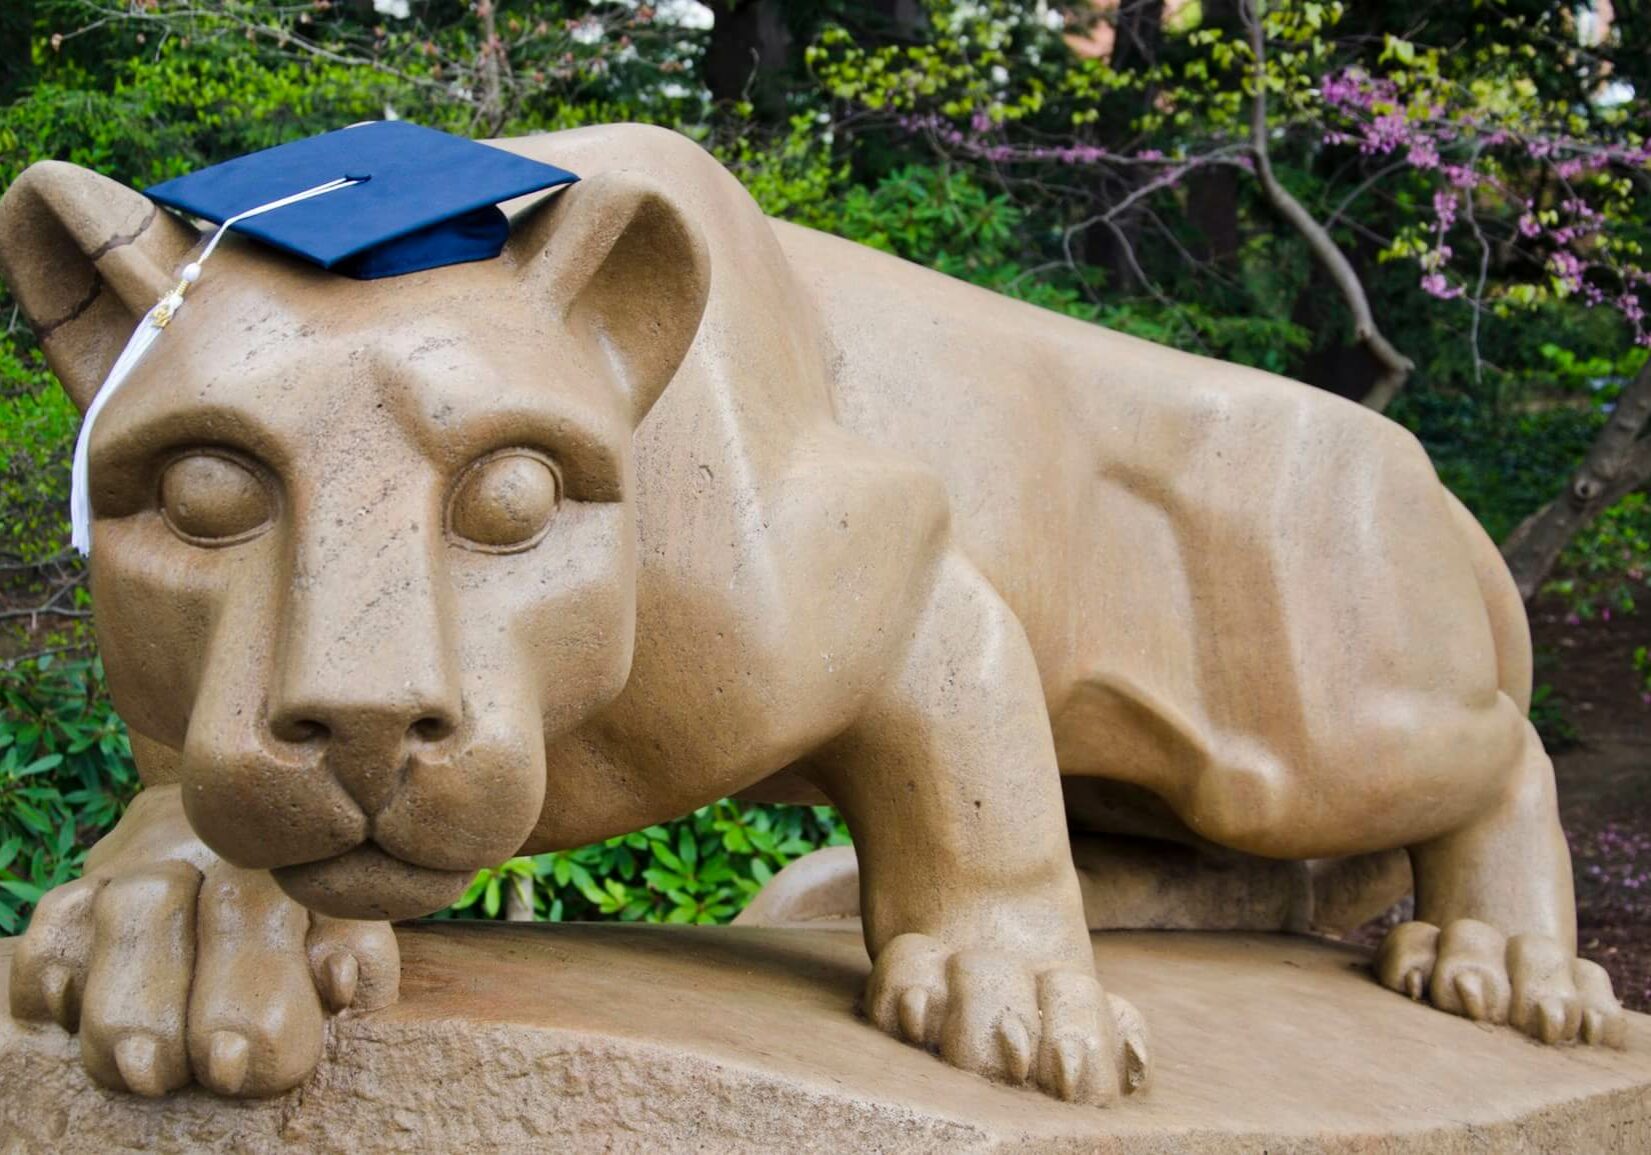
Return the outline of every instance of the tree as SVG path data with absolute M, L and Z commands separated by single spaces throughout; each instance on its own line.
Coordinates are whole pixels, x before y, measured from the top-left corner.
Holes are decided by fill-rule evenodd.
M 1630 386 L 1621 393 L 1609 418 L 1563 492 L 1524 521 L 1502 545 L 1502 552 L 1523 598 L 1528 601 L 1540 592 L 1565 548 L 1582 529 L 1625 496 L 1651 483 L 1651 440 L 1644 435 L 1651 418 L 1651 360 L 1647 361 Z
M 33 37 L 34 13 L 33 0 L 10 0 L 0 11 L 0 102 L 9 99 L 25 86 L 33 73 L 31 45 Z
M 1062 254 L 1073 265 L 1085 250 L 1072 241 L 1102 231 L 1119 247 L 1131 278 L 1170 313 L 1190 311 L 1162 282 L 1242 296 L 1231 271 L 1189 249 L 1183 238 L 1188 186 L 1216 170 L 1249 178 L 1256 200 L 1292 231 L 1342 300 L 1344 322 L 1382 370 L 1363 400 L 1384 409 L 1409 379 L 1414 359 L 1397 350 L 1377 318 L 1394 299 L 1385 286 L 1379 303 L 1354 253 L 1365 248 L 1384 266 L 1414 265 L 1411 294 L 1429 302 L 1456 301 L 1473 386 L 1486 384 L 1485 328 L 1560 300 L 1614 310 L 1643 342 L 1647 274 L 1641 260 L 1648 181 L 1642 98 L 1614 107 L 1598 89 L 1577 89 L 1576 54 L 1555 53 L 1553 20 L 1491 5 L 1475 18 L 1484 49 L 1470 53 L 1420 41 L 1432 19 L 1424 8 L 1413 40 L 1384 32 L 1377 55 L 1364 28 L 1341 33 L 1348 12 L 1341 3 L 1279 0 L 1261 12 L 1241 5 L 1236 30 L 1204 24 L 1162 44 L 1162 64 L 1125 71 L 1102 59 L 1064 57 L 1058 38 L 1039 34 L 1038 8 L 1022 4 L 936 5 L 937 38 L 918 47 L 866 48 L 845 32 L 827 32 L 814 60 L 831 93 L 859 107 L 858 124 L 877 118 L 895 131 L 921 135 L 952 162 L 970 164 L 1015 193 L 1057 202 L 1067 218 Z M 1122 226 L 1132 217 L 1148 220 L 1160 255 L 1144 257 L 1145 243 Z M 1125 130 L 1110 113 L 1133 102 L 1137 108 Z

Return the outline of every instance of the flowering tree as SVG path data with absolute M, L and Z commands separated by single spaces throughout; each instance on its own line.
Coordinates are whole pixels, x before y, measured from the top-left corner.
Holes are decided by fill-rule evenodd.
M 1454 329 L 1475 389 L 1507 376 L 1487 350 L 1487 334 L 1498 325 L 1503 346 L 1528 315 L 1553 324 L 1582 310 L 1613 315 L 1624 343 L 1651 345 L 1645 310 L 1651 289 L 1645 258 L 1651 191 L 1646 99 L 1619 80 L 1599 31 L 1568 9 L 1474 5 L 1476 24 L 1445 26 L 1423 14 L 1410 20 L 1408 36 L 1382 29 L 1372 7 L 1311 0 L 1239 0 L 1226 14 L 1176 27 L 1172 9 L 1159 8 L 1165 37 L 1144 52 L 1134 26 L 1129 66 L 1120 66 L 1121 37 L 1111 57 L 1066 51 L 1074 29 L 1060 12 L 1042 3 L 937 3 L 930 4 L 935 36 L 923 44 L 868 48 L 829 29 L 812 55 L 816 72 L 839 102 L 839 128 L 919 136 L 938 154 L 996 180 L 1014 195 L 1055 200 L 1065 218 L 1059 255 L 1081 277 L 1090 233 L 1103 232 L 1136 284 L 1170 310 L 1185 309 L 1235 275 L 1265 280 L 1264 268 L 1221 266 L 1188 240 L 1201 179 L 1215 170 L 1235 175 L 1261 209 L 1294 234 L 1342 305 L 1353 341 L 1376 367 L 1361 400 L 1383 410 L 1400 394 L 1415 365 L 1385 330 L 1381 307 Z M 1529 520 L 1509 543 L 1509 560 L 1527 597 L 1537 590 L 1573 533 L 1616 499 L 1651 480 L 1651 442 L 1641 438 L 1651 407 L 1651 378 L 1642 373 L 1620 398 L 1615 414 L 1564 495 Z M 1369 281 L 1380 272 L 1385 282 L 1383 300 L 1374 304 Z M 1391 273 L 1410 267 L 1406 289 Z
M 928 44 L 864 49 L 840 32 L 827 32 L 815 54 L 815 69 L 844 106 L 848 125 L 880 120 L 927 138 L 937 151 L 995 173 L 1006 185 L 1057 187 L 1074 205 L 1064 249 L 1071 259 L 1074 238 L 1096 228 L 1109 230 L 1142 283 L 1152 286 L 1124 223 L 1159 201 L 1184 200 L 1193 177 L 1216 165 L 1249 174 L 1265 202 L 1299 235 L 1329 275 L 1353 320 L 1354 336 L 1384 369 L 1364 400 L 1383 409 L 1403 386 L 1412 365 L 1383 335 L 1348 246 L 1375 241 L 1377 262 L 1413 261 L 1419 292 L 1463 309 L 1475 379 L 1483 378 L 1482 322 L 1570 298 L 1618 313 L 1636 342 L 1651 342 L 1644 318 L 1649 283 L 1642 250 L 1647 195 L 1651 193 L 1643 100 L 1606 84 L 1577 102 L 1558 99 L 1529 76 L 1543 45 L 1585 57 L 1588 48 L 1544 21 L 1499 18 L 1499 38 L 1469 52 L 1384 34 L 1374 61 L 1367 31 L 1342 28 L 1349 11 L 1342 3 L 1276 0 L 1261 11 L 1244 0 L 1231 27 L 1192 27 L 1180 38 L 1180 56 L 1125 71 L 1108 59 L 1062 52 L 1063 16 L 1042 4 L 936 3 L 932 19 L 940 34 Z M 1288 151 L 1299 167 L 1282 178 L 1275 172 L 1274 155 Z M 1359 212 L 1378 195 L 1384 199 L 1379 226 Z

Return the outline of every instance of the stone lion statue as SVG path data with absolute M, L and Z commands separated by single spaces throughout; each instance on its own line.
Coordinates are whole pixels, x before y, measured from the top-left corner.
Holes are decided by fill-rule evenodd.
M 1375 972 L 1395 992 L 1551 1042 L 1620 1043 L 1625 1020 L 1602 969 L 1576 957 L 1572 883 L 1549 760 L 1527 719 L 1532 658 L 1523 607 L 1490 539 L 1443 487 L 1411 435 L 1359 406 L 1267 374 L 1174 352 L 1005 299 L 845 241 L 766 218 L 730 174 L 692 142 L 659 129 L 614 125 L 497 143 L 586 178 L 515 213 L 502 258 L 364 284 L 318 271 L 232 237 L 181 319 L 100 418 L 91 447 L 96 637 L 146 788 L 76 881 L 47 894 L 15 955 L 11 1013 L 78 1031 L 86 1068 L 101 1084 L 156 1096 L 194 1081 L 225 1095 L 268 1096 L 299 1084 L 320 1060 L 325 1014 L 393 1000 L 399 960 L 388 923 L 450 903 L 480 866 L 640 829 L 737 792 L 836 804 L 854 833 L 870 977 L 863 1008 L 872 1023 L 965 1069 L 1079 1102 L 1110 1103 L 1148 1078 L 1147 1028 L 1096 975 L 1071 833 L 1153 834 L 1263 860 L 1334 860 L 1404 850 L 1415 876 L 1416 918 L 1389 933 Z M 141 314 L 172 284 L 201 235 L 139 194 L 67 163 L 31 167 L 0 199 L 0 268 L 68 393 L 84 410 Z

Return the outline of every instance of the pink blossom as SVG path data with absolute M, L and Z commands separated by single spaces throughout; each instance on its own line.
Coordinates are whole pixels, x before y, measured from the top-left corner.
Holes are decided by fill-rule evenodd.
M 1425 275 L 1420 282 L 1421 288 L 1430 295 L 1441 300 L 1449 300 L 1461 296 L 1463 292 L 1461 286 L 1452 286 L 1442 272 L 1432 272 Z
M 1455 223 L 1459 207 L 1459 199 L 1456 193 L 1441 189 L 1435 192 L 1433 198 L 1433 207 L 1437 222 L 1437 229 L 1441 234 L 1449 230 Z
M 1436 142 L 1432 138 L 1418 136 L 1411 139 L 1406 159 L 1409 164 L 1418 169 L 1429 170 L 1437 168 L 1440 163 L 1440 156 Z
M 1446 165 L 1443 169 L 1443 173 L 1451 184 L 1458 188 L 1471 190 L 1479 185 L 1480 179 L 1479 175 L 1471 166 L 1459 165 Z
M 1568 290 L 1575 291 L 1582 287 L 1583 266 L 1579 258 L 1574 254 L 1561 248 L 1550 255 L 1549 266 L 1552 272 Z

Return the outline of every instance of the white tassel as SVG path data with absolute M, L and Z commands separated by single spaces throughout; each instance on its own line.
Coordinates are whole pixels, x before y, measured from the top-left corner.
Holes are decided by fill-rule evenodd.
M 186 266 L 177 285 L 145 314 L 89 406 L 78 434 L 71 471 L 71 545 L 82 555 L 89 556 L 91 547 L 91 507 L 89 487 L 89 449 L 92 430 L 97 416 L 138 365 L 151 346 L 181 308 L 189 288 L 200 278 L 203 264 L 211 255 L 228 229 L 244 220 L 361 182 L 356 179 L 340 178 L 230 216 L 217 228 L 198 260 Z
M 81 555 L 90 555 L 90 505 L 88 452 L 91 432 L 96 419 L 108 401 L 124 382 L 162 331 L 166 322 L 182 302 L 182 297 L 175 289 L 149 310 L 126 345 L 85 414 L 76 442 L 71 473 L 71 544 Z

